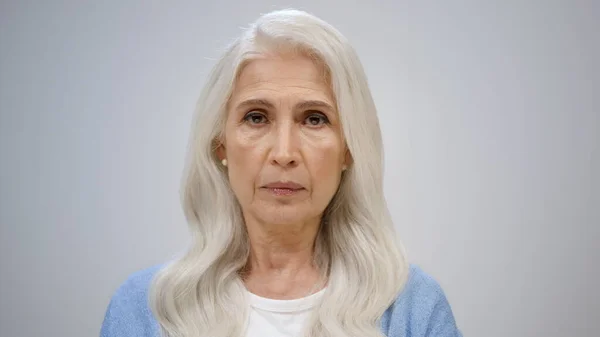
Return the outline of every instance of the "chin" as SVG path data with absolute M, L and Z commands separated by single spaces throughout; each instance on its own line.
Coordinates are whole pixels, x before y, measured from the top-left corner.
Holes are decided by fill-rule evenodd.
M 284 214 L 278 213 L 272 214 L 267 212 L 263 212 L 257 217 L 267 224 L 290 225 L 299 223 L 307 219 L 297 216 L 293 214 Z
M 297 205 L 271 205 L 267 206 L 261 207 L 255 211 L 256 217 L 262 221 L 266 223 L 278 224 L 283 225 L 290 224 L 296 224 L 307 220 L 308 211 L 302 207 L 298 207 Z

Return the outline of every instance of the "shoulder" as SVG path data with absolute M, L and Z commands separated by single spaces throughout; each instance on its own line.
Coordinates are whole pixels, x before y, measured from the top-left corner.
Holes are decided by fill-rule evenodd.
M 437 281 L 416 265 L 410 265 L 408 280 L 404 288 L 396 300 L 386 311 L 381 320 L 382 329 L 388 337 L 402 336 L 419 337 L 423 336 L 450 337 L 458 337 L 462 336 L 456 325 L 451 308 L 441 287 Z
M 131 274 L 119 287 L 114 293 L 106 310 L 105 316 L 102 324 L 100 337 L 151 337 L 158 336 L 158 326 L 148 305 L 148 294 L 151 283 L 157 272 L 162 268 L 158 265 Z

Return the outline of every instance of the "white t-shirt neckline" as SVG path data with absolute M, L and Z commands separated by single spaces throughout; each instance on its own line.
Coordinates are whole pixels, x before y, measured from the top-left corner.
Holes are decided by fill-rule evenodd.
M 287 300 L 265 298 L 247 291 L 250 300 L 250 304 L 253 308 L 266 311 L 280 313 L 290 313 L 304 311 L 315 307 L 318 301 L 323 295 L 326 289 L 325 288 L 317 292 L 302 298 Z

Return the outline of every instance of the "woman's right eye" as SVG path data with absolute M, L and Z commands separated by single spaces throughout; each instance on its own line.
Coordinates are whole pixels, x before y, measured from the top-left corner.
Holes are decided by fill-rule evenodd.
M 249 112 L 243 119 L 251 124 L 261 124 L 266 123 L 266 118 L 262 113 L 254 112 Z

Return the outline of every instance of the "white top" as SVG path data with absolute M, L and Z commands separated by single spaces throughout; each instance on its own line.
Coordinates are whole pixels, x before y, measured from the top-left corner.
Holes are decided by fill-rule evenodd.
M 283 300 L 271 299 L 258 296 L 252 293 L 248 292 L 251 308 L 248 328 L 246 333 L 246 337 L 298 337 L 302 336 L 303 331 L 305 324 L 311 313 L 326 290 L 324 289 L 314 294 L 303 298 L 288 300 Z

